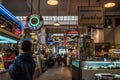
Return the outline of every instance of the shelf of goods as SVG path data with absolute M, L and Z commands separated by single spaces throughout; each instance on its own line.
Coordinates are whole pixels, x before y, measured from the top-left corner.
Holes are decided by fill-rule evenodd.
M 12 44 L 16 43 L 15 44 L 20 40 L 24 38 L 20 37 L 21 34 L 23 29 L 24 29 L 25 25 L 24 25 L 11 13 L 1 4 L 0 5 L 0 45 L 8 43 L 14 43 Z M 0 54 L 0 80 L 11 80 L 9 73 L 9 70 L 4 68 L 4 63 L 2 57 L 2 51 L 0 50 L 1 51 Z

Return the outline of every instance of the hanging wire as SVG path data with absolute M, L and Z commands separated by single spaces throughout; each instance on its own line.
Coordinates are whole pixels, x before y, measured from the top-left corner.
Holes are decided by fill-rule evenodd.
M 69 20 L 69 24 L 68 28 L 70 29 L 70 18 Z M 68 15 L 69 17 L 70 15 L 70 10 L 69 8 Z
M 88 0 L 88 6 L 90 6 L 90 0 Z
M 36 31 L 36 34 L 38 39 L 38 43 L 41 43 L 41 39 L 38 37 L 41 37 L 37 34 L 41 34 L 40 33 L 42 29 L 40 31 Z M 40 14 L 40 8 L 41 4 L 40 6 L 40 0 L 38 0 L 38 14 Z
M 58 19 L 58 4 L 56 7 L 56 11 L 57 21 Z
M 31 0 L 31 12 L 32 14 L 33 4 L 33 0 Z
M 38 1 L 38 14 L 40 14 L 40 5 L 41 1 L 39 0 Z

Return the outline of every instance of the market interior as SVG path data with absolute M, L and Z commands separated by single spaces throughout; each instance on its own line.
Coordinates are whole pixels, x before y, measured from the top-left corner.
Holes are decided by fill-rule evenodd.
M 33 57 L 36 63 L 36 67 L 34 75 L 32 80 L 120 80 L 120 72 L 119 74 L 120 66 L 120 36 L 119 38 L 120 32 L 120 0 L 10 0 L 12 1 L 4 0 L 0 0 L 0 57 L 0 80 L 11 80 L 9 73 L 9 67 L 14 60 L 16 55 L 18 56 L 19 52 L 18 43 L 21 40 L 30 40 L 33 45 L 32 51 L 33 53 Z M 12 58 L 8 58 L 5 54 L 9 53 L 9 48 L 11 53 L 15 53 Z M 7 63 L 9 61 L 9 65 Z

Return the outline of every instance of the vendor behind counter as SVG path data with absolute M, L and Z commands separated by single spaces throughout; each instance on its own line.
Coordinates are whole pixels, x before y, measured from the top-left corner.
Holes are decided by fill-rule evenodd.
M 10 68 L 9 67 L 13 62 L 16 56 L 10 48 L 4 51 L 6 51 L 6 52 L 4 56 L 3 55 L 3 60 L 5 68 L 6 69 Z

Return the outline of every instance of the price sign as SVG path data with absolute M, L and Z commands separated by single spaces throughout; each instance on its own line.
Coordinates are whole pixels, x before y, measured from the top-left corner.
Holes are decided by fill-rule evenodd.
M 41 29 L 44 23 L 42 16 L 41 16 L 37 14 L 31 14 L 33 15 L 29 15 L 26 19 L 26 27 L 30 28 L 32 30 L 37 30 Z

